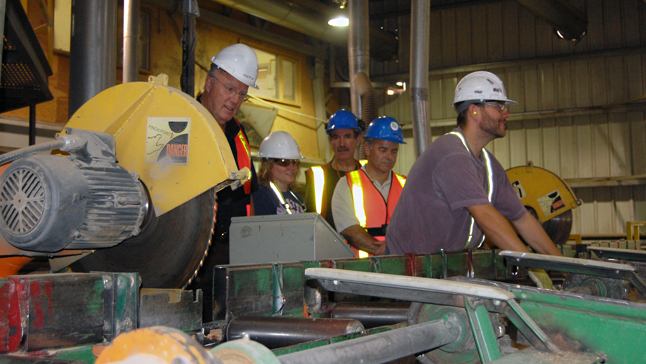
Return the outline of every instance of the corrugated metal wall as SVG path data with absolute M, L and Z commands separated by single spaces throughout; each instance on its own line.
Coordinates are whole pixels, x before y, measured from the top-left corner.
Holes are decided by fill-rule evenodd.
M 550 26 L 513 1 L 507 1 L 431 11 L 430 112 L 433 139 L 449 131 L 455 123 L 455 113 L 451 106 L 455 86 L 461 77 L 473 70 L 468 65 L 479 64 L 499 75 L 505 83 L 509 97 L 520 103 L 510 108 L 514 121 L 509 123 L 507 137 L 490 143 L 488 147 L 506 168 L 524 164 L 530 161 L 557 174 L 565 179 L 633 176 L 646 174 L 646 108 L 643 100 L 646 88 L 646 4 L 640 0 L 572 0 L 572 4 L 589 18 L 588 33 L 578 44 L 559 39 Z M 608 234 L 625 232 L 625 221 L 646 220 L 646 186 L 635 186 L 575 188 L 575 192 L 585 203 L 575 211 L 573 233 L 592 234 Z M 405 93 L 387 99 L 379 113 L 396 117 L 405 125 L 411 122 L 409 95 Z M 408 64 L 373 64 L 371 77 L 406 72 Z M 411 138 L 400 154 L 397 171 L 405 174 L 412 165 L 414 156 Z M 402 23 L 409 21 L 400 16 Z

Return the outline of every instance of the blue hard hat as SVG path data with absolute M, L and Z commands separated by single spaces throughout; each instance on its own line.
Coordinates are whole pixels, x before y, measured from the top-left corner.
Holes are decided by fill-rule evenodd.
M 326 130 L 329 135 L 330 130 L 345 129 L 353 129 L 361 132 L 362 130 L 358 123 L 357 117 L 352 113 L 346 110 L 341 109 L 337 111 L 330 117 Z
M 386 116 L 381 116 L 371 122 L 364 137 L 370 139 L 381 139 L 401 144 L 405 144 L 400 124 L 394 118 Z

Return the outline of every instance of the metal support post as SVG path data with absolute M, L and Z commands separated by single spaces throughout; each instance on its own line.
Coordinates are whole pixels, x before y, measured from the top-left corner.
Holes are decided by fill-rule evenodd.
M 482 300 L 471 297 L 465 296 L 465 308 L 476 344 L 477 349 L 482 363 L 488 363 L 501 357 L 500 349 L 499 349 L 493 327 L 490 320 L 488 311 Z
M 195 89 L 195 48 L 197 40 L 196 29 L 195 30 L 196 17 L 199 16 L 199 10 L 196 0 L 183 0 L 183 30 L 182 47 L 183 51 L 182 64 L 181 87 L 182 91 L 193 97 Z

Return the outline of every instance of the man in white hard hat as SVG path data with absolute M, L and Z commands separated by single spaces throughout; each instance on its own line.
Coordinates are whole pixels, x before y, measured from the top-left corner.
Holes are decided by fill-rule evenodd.
M 337 110 L 330 118 L 326 130 L 331 149 L 334 153 L 334 158 L 324 165 L 312 167 L 305 171 L 306 181 L 306 204 L 308 212 L 318 212 L 334 229 L 335 227 L 331 205 L 331 199 L 338 181 L 348 173 L 359 169 L 364 161 L 360 161 L 355 158 L 355 152 L 361 141 L 361 128 L 356 117 L 352 112 L 345 110 Z
M 385 232 L 406 181 L 406 177 L 397 174 L 392 171 L 396 161 L 400 144 L 405 144 L 401 128 L 398 122 L 392 117 L 382 116 L 371 122 L 367 129 L 364 137 L 365 141 L 365 149 L 368 162 L 358 170 L 350 172 L 340 179 L 336 186 L 332 199 L 332 209 L 337 231 L 348 241 L 355 251 L 355 257 L 368 257 L 367 253 L 375 255 L 382 255 L 386 252 Z
M 258 73 L 258 59 L 252 48 L 242 44 L 234 44 L 223 49 L 211 60 L 212 64 L 205 81 L 204 92 L 198 99 L 202 104 L 213 116 L 224 132 L 237 164 L 238 170 L 248 166 L 252 173 L 252 178 L 242 187 L 232 190 L 229 186 L 217 193 L 217 213 L 211 247 L 198 276 L 194 280 L 190 288 L 202 288 L 204 292 L 204 319 L 210 321 L 212 313 L 212 286 L 213 266 L 229 263 L 228 233 L 232 217 L 253 215 L 253 201 L 250 195 L 258 189 L 258 181 L 255 169 L 251 159 L 250 147 L 247 136 L 243 127 L 234 117 L 247 95 L 248 88 L 252 87 L 258 89 L 256 81 Z
M 464 77 L 457 85 L 453 104 L 457 112 L 457 128 L 433 142 L 417 160 L 410 171 L 406 184 L 388 228 L 386 240 L 391 254 L 420 253 L 452 252 L 478 248 L 486 237 L 499 248 L 528 253 L 527 247 L 523 244 L 505 218 L 509 219 L 526 242 L 540 254 L 562 255 L 536 219 L 529 214 L 516 195 L 501 164 L 483 148 L 491 141 L 505 136 L 507 119 L 510 115 L 506 105 L 517 103 L 508 99 L 502 81 L 495 75 L 489 72 L 474 72 Z

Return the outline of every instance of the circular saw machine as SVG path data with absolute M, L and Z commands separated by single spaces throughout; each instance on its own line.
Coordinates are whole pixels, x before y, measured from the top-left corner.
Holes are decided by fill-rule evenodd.
M 506 171 L 508 177 L 518 197 L 529 212 L 539 220 L 551 240 L 557 245 L 567 243 L 572 225 L 572 209 L 579 207 L 583 202 L 575 196 L 571 188 L 557 175 L 545 169 L 536 166 L 530 161 L 527 165 L 511 168 Z
M 186 286 L 197 273 L 208 250 L 216 214 L 216 192 L 225 187 L 238 188 L 251 177 L 248 168 L 239 171 L 223 131 L 209 112 L 193 98 L 167 85 L 167 76 L 151 77 L 151 82 L 126 83 L 107 89 L 87 102 L 74 114 L 57 140 L 49 145 L 30 147 L 0 159 L 1 165 L 14 159 L 0 179 L 0 229 L 7 242 L 0 242 L 0 255 L 46 256 L 50 257 L 84 254 L 83 258 L 74 263 L 75 268 L 87 271 L 139 272 L 144 287 L 165 288 L 180 288 Z M 34 154 L 53 149 L 57 152 L 49 155 Z

